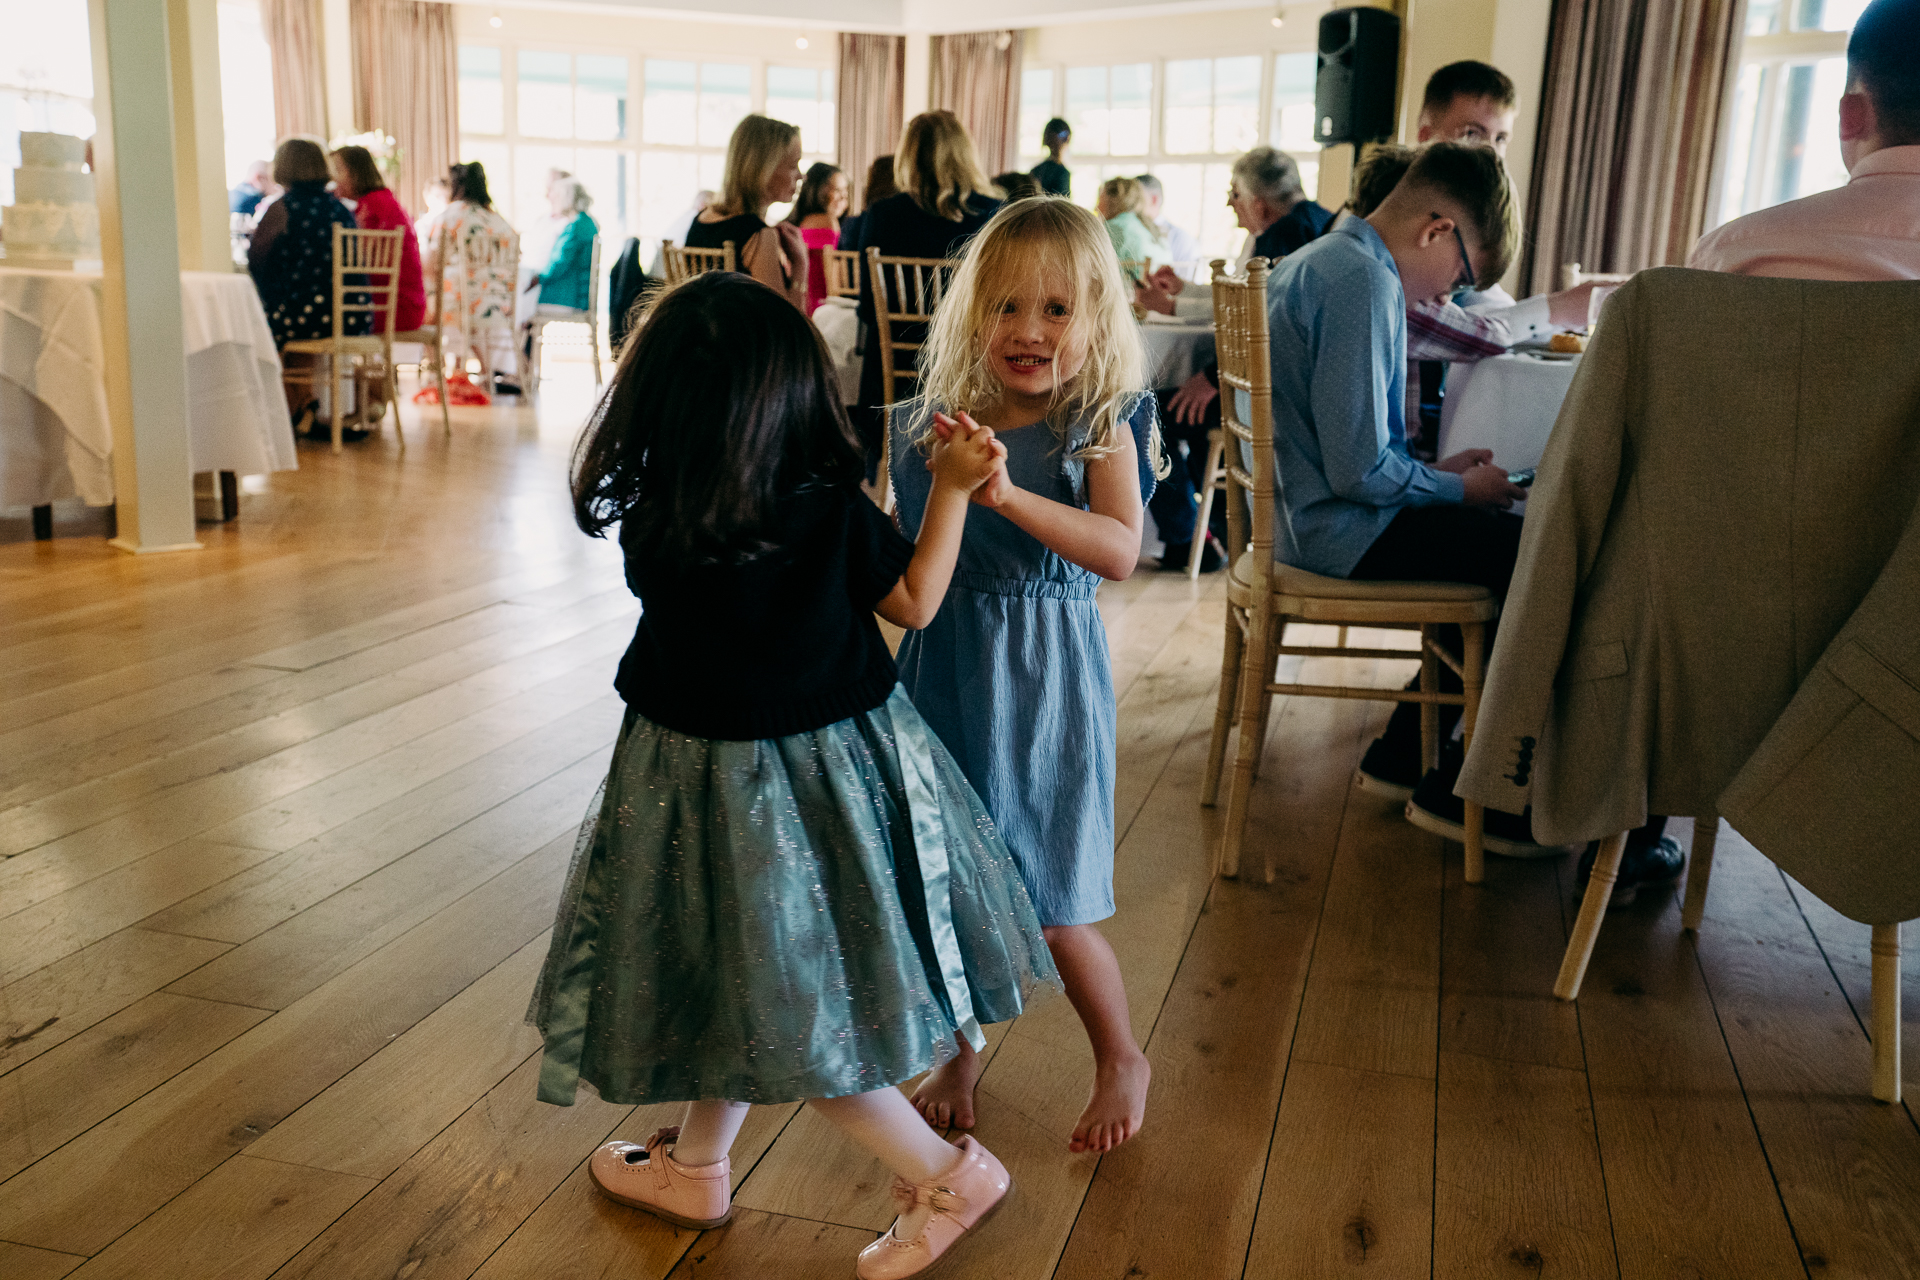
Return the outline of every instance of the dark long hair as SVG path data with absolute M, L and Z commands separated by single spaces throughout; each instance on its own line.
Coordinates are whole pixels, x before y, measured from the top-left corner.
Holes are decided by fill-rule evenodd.
M 689 565 L 745 562 L 777 549 L 782 502 L 798 490 L 813 487 L 857 487 L 865 471 L 860 450 L 842 407 L 830 361 L 815 330 L 785 297 L 744 274 L 712 272 L 661 293 L 625 347 L 611 385 L 573 451 L 572 486 L 576 523 L 594 537 L 623 521 L 622 544 Z
M 814 214 L 824 214 L 827 210 L 827 193 L 833 177 L 842 171 L 836 166 L 825 162 L 816 162 L 807 170 L 786 222 L 799 226 L 805 218 Z
M 491 208 L 491 200 L 484 168 L 480 161 L 464 163 L 456 163 L 450 166 L 449 179 L 451 186 L 451 198 L 484 208 Z

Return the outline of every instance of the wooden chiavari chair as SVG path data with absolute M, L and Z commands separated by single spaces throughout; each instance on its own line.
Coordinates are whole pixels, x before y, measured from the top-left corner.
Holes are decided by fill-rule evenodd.
M 697 275 L 712 271 L 734 271 L 738 269 L 736 265 L 736 247 L 733 241 L 725 241 L 720 249 L 688 248 L 674 245 L 670 240 L 662 240 L 663 269 L 668 285 L 678 284 Z
M 331 387 L 332 451 L 341 452 L 345 427 L 345 386 L 354 379 L 353 362 L 381 360 L 388 380 L 392 379 L 391 350 L 401 262 L 401 236 L 411 232 L 363 230 L 334 224 L 332 235 L 332 335 L 328 338 L 288 341 L 282 352 L 328 357 Z M 283 369 L 283 379 L 287 384 L 315 386 L 317 364 L 298 369 Z M 365 384 L 354 417 L 360 429 L 367 429 Z M 349 318 L 365 315 L 367 333 L 348 335 Z M 403 450 L 405 444 L 396 409 L 395 424 Z

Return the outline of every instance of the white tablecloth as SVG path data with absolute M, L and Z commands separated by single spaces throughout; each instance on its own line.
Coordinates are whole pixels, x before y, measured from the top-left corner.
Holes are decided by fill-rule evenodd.
M 822 336 L 834 361 L 844 404 L 852 405 L 858 402 L 862 358 L 856 353 L 859 325 L 854 299 L 841 297 L 827 297 L 813 313 L 812 320 Z
M 1497 464 L 1516 471 L 1538 464 L 1580 360 L 1549 360 L 1527 355 L 1505 355 L 1469 364 L 1452 364 L 1446 382 L 1438 453 L 1443 457 L 1467 448 L 1490 448 Z
M 1214 360 L 1215 342 L 1211 320 L 1176 320 L 1149 313 L 1149 319 L 1140 326 L 1146 355 L 1148 387 L 1158 389 L 1177 387 Z
M 101 276 L 97 273 L 0 267 L 0 506 L 40 505 L 77 495 L 91 506 L 113 502 L 112 437 L 104 387 L 104 354 L 100 320 Z M 257 294 L 248 276 L 226 272 L 181 273 L 191 470 L 253 474 L 298 468 L 294 442 L 280 386 L 280 362 Z

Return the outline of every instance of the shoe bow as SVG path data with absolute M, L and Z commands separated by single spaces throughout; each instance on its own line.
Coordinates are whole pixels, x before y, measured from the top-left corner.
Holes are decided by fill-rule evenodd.
M 925 1205 L 938 1213 L 961 1214 L 967 1211 L 968 1203 L 965 1197 L 944 1186 L 930 1183 L 910 1183 L 901 1178 L 896 1178 L 892 1186 L 892 1196 L 900 1213 L 905 1214 L 918 1205 Z

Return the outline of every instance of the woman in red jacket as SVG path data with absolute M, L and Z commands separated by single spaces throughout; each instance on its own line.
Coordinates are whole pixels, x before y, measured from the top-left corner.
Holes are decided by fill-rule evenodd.
M 401 230 L 401 266 L 393 331 L 399 333 L 419 328 L 424 321 L 426 305 L 419 247 L 408 215 L 383 180 L 369 150 L 352 144 L 331 152 L 336 196 L 353 202 L 356 227 L 367 230 Z M 376 332 L 382 319 L 376 315 Z

